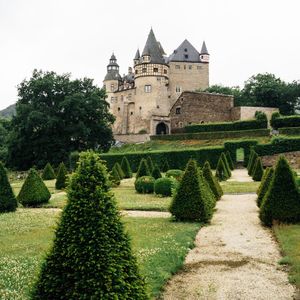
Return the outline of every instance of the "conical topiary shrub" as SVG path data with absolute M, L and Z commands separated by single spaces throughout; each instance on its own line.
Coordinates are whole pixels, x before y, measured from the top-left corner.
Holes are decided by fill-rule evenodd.
M 110 174 L 109 178 L 113 185 L 117 186 L 120 185 L 121 180 L 120 177 L 119 173 L 117 169 L 117 167 L 118 166 L 114 165 L 110 173 Z
M 125 176 L 125 175 L 122 169 L 120 164 L 117 162 L 115 164 L 117 170 L 119 174 L 120 179 L 122 180 Z
M 184 173 L 183 177 L 175 194 L 172 200 L 170 208 L 170 213 L 174 216 L 176 220 L 189 221 L 196 221 L 207 222 L 211 218 L 212 212 L 210 202 L 209 193 L 206 188 L 202 174 L 199 174 L 196 162 L 195 160 L 189 160 Z
M 160 170 L 163 172 L 166 172 L 170 169 L 169 164 L 167 159 L 165 159 Z
M 151 176 L 155 179 L 161 178 L 162 176 L 160 172 L 159 168 L 157 164 L 155 164 L 154 168 L 151 174 Z
M 273 221 L 280 222 L 294 223 L 300 221 L 300 198 L 298 190 L 293 173 L 285 157 L 284 156 L 280 156 L 277 162 L 271 182 L 267 192 L 264 197 L 261 204 L 260 211 L 259 215 L 261 220 L 265 225 L 270 226 L 272 225 Z
M 261 189 L 263 185 L 267 174 L 270 168 L 271 167 L 267 167 L 264 171 L 260 184 L 258 187 L 258 188 L 256 191 L 257 196 L 259 194 Z
M 100 160 L 98 155 L 91 152 L 81 153 L 79 162 L 76 172 L 72 177 L 68 192 L 68 200 L 55 233 L 54 244 L 42 266 L 40 274 L 32 292 L 31 299 L 147 299 L 143 280 L 139 274 L 136 260 L 132 254 L 130 242 L 120 218 L 113 195 L 109 190 L 109 184 L 105 166 Z
M 138 170 L 136 174 L 136 178 L 138 178 L 144 176 L 150 176 L 150 173 L 148 165 L 146 159 L 142 158 L 144 159 L 141 159 L 138 169 Z
M 251 147 L 250 154 L 248 160 L 247 168 L 248 172 L 249 175 L 249 171 L 252 164 L 254 152 L 255 152 Z
M 229 151 L 226 152 L 226 156 L 230 169 L 230 170 L 234 170 L 234 165 Z
M 129 163 L 127 158 L 126 157 L 125 155 L 122 159 L 121 164 L 121 169 L 123 170 L 124 174 L 124 178 L 132 178 L 132 171 Z
M 154 168 L 154 165 L 152 160 L 150 156 L 148 156 L 147 159 L 147 164 L 150 172 L 151 174 Z
M 262 162 L 260 157 L 259 156 L 256 160 L 253 170 L 253 175 L 252 177 L 254 181 L 261 181 L 263 174 L 264 170 L 263 169 Z
M 256 159 L 259 157 L 257 153 L 255 152 L 254 151 L 252 158 L 251 165 L 249 166 L 248 175 L 251 176 L 253 175 L 254 167 L 255 167 Z
M 67 170 L 63 162 L 61 163 L 60 163 L 57 174 L 56 182 L 55 185 L 56 189 L 64 189 L 66 187 L 67 173 L 68 175 Z
M 216 171 L 215 175 L 218 180 L 221 181 L 226 181 L 229 177 L 229 173 L 228 175 L 227 169 L 221 156 L 220 157 L 217 164 Z
M 50 163 L 47 163 L 43 171 L 42 175 L 42 179 L 45 180 L 51 180 L 56 178 L 54 170 L 51 165 Z
M 8 212 L 12 212 L 16 210 L 17 206 L 17 201 L 10 184 L 7 175 L 7 173 L 1 161 L 0 164 L 0 213 Z
M 231 172 L 230 167 L 225 154 L 226 153 L 222 152 L 221 157 L 227 170 L 228 178 L 232 177 L 231 176 Z
M 208 183 L 213 193 L 216 200 L 219 200 L 223 194 L 222 188 L 221 187 L 218 181 L 213 175 L 211 171 L 210 165 L 208 161 L 207 160 L 204 164 L 202 171 L 204 177 Z
M 51 195 L 48 189 L 41 178 L 38 173 L 35 169 L 30 169 L 29 173 L 19 193 L 17 198 L 20 203 L 24 206 L 37 206 L 41 204 L 46 203 L 48 202 L 51 196 Z
M 258 190 L 257 197 L 257 206 L 260 207 L 263 199 L 269 188 L 271 183 L 272 178 L 274 173 L 274 169 L 272 168 L 267 168 L 267 171 L 266 169 L 265 174 L 261 182 L 261 184 Z
M 208 182 L 203 175 L 203 171 L 200 169 L 198 169 L 200 183 L 201 185 L 201 179 L 203 182 L 203 184 L 208 193 L 208 205 L 210 214 L 212 215 L 213 210 L 216 205 L 216 199 L 212 190 Z

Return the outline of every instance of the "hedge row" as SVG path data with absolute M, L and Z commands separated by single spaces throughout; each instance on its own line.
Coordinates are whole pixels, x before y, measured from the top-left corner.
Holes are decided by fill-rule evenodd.
M 272 119 L 272 124 L 271 124 L 274 129 L 276 129 L 286 127 L 300 127 L 300 115 L 294 115 L 292 116 L 285 116 L 277 117 Z
M 300 138 L 289 138 L 277 137 L 279 138 L 275 138 L 270 142 L 272 143 L 264 144 L 259 144 L 255 146 L 254 147 L 255 152 L 260 156 L 270 155 L 295 151 L 300 151 Z
M 267 128 L 268 124 L 268 120 L 258 120 L 255 119 L 251 120 L 239 121 L 231 122 L 213 123 L 201 124 L 189 125 L 185 127 L 185 132 L 189 133 L 204 132 L 226 131 L 234 131 L 247 130 L 260 129 Z
M 270 130 L 265 128 L 263 129 L 248 130 L 230 131 L 221 131 L 211 132 L 189 133 L 176 134 L 166 135 L 161 135 L 151 136 L 151 140 L 187 140 L 192 139 L 199 140 L 214 139 L 235 138 L 250 137 L 265 136 L 269 136 L 270 134 Z
M 285 128 L 279 128 L 279 134 L 288 135 L 300 135 L 300 127 L 285 127 L 287 128 L 283 127 Z
M 224 148 L 220 146 L 214 147 L 208 147 L 197 149 L 166 151 L 139 152 L 129 153 L 102 154 L 101 153 L 100 158 L 107 162 L 107 166 L 110 170 L 116 162 L 121 162 L 124 155 L 128 160 L 133 172 L 137 171 L 139 164 L 142 158 L 147 159 L 148 156 L 150 156 L 154 164 L 158 164 L 158 166 L 162 166 L 165 161 L 168 160 L 170 170 L 171 169 L 184 169 L 189 159 L 192 158 L 196 160 L 199 165 L 203 165 L 206 160 L 209 161 L 212 168 L 216 168 L 217 163 L 218 159 L 222 152 L 224 152 Z

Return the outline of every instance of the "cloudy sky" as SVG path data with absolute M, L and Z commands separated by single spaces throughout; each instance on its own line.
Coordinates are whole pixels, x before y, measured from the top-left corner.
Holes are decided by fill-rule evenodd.
M 17 101 L 17 85 L 25 78 L 29 78 L 33 69 L 52 70 L 58 73 L 71 72 L 74 78 L 91 77 L 100 86 L 105 75 L 107 62 L 113 50 L 116 54 L 122 74 L 126 72 L 138 47 L 143 48 L 151 26 L 168 55 L 186 38 L 200 51 L 204 39 L 211 55 L 210 74 L 210 84 L 241 85 L 251 76 L 260 72 L 271 72 L 287 81 L 300 80 L 300 0 L 294 0 L 183 0 L 113 0 L 0 0 L 0 110 Z

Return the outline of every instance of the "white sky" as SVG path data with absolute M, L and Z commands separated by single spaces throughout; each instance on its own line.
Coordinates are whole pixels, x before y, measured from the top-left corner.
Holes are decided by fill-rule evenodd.
M 62 73 L 71 72 L 74 78 L 91 77 L 100 87 L 106 72 L 106 65 L 113 50 L 116 54 L 122 75 L 132 63 L 137 47 L 143 48 L 149 31 L 152 25 L 156 37 L 161 43 L 168 55 L 186 38 L 200 51 L 204 39 L 211 55 L 210 72 L 210 84 L 240 85 L 251 76 L 260 72 L 271 72 L 287 81 L 300 80 L 300 0 L 169 0 L 116 0 L 112 1 L 88 0 L 0 0 L 0 110 L 17 101 L 17 85 L 25 78 L 29 78 L 34 68 Z

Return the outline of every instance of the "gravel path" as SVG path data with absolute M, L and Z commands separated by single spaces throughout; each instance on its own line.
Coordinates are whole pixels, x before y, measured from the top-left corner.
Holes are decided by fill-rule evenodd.
M 121 211 L 122 215 L 130 217 L 141 217 L 158 218 L 167 218 L 171 217 L 171 214 L 168 212 L 150 211 L 144 211 L 132 210 L 128 210 L 126 211 Z
M 258 210 L 255 203 L 256 195 L 250 194 L 242 195 L 225 195 L 217 204 L 217 210 L 212 220 L 212 224 L 201 229 L 197 235 L 194 249 L 189 252 L 182 271 L 173 277 L 166 286 L 163 299 L 167 300 L 184 299 L 232 300 L 239 299 L 266 299 L 270 300 L 293 299 L 295 292 L 294 287 L 288 283 L 287 274 L 277 262 L 281 258 L 277 244 L 274 240 L 270 230 L 262 227 L 258 218 Z
M 249 175 L 248 177 L 248 173 L 247 169 L 236 169 L 232 171 L 232 176 L 226 181 L 228 182 L 232 181 L 243 182 L 253 182 L 253 180 Z

